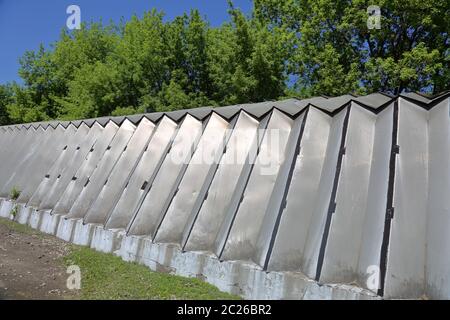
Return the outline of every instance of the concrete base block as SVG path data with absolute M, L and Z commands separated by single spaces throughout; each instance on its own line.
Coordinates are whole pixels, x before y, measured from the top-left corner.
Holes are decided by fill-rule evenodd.
M 125 261 L 130 262 L 134 262 L 141 261 L 141 246 L 143 242 L 142 239 L 144 237 L 135 236 L 129 235 L 131 236 L 123 236 L 121 244 L 119 250 L 115 251 L 115 254 L 119 256 Z
M 39 211 L 32 209 L 29 216 L 28 225 L 33 228 L 39 230 L 41 225 L 41 221 L 42 217 Z
M 215 255 L 205 252 L 182 252 L 179 246 L 174 244 L 164 244 L 152 243 L 148 237 L 124 236 L 121 242 L 121 248 L 115 252 L 125 260 L 137 262 L 145 265 L 155 271 L 160 271 L 187 277 L 196 277 L 216 286 L 223 291 L 242 296 L 247 299 L 379 299 L 376 295 L 369 291 L 349 285 L 321 285 L 301 273 L 291 272 L 266 272 L 254 263 L 238 261 L 219 261 Z
M 51 211 L 39 211 L 42 216 L 41 222 L 40 231 L 48 234 L 55 235 L 60 221 L 61 215 L 57 214 L 51 214 Z
M 205 254 L 197 252 L 186 252 L 182 253 L 179 247 L 174 247 L 171 253 L 171 259 L 170 264 L 176 272 L 177 275 L 188 277 L 195 277 L 204 280 L 206 276 L 203 273 L 205 264 L 207 259 L 214 259 L 213 255 L 209 256 L 209 257 Z
M 152 243 L 151 239 L 147 238 L 142 238 L 142 242 L 139 253 L 140 253 L 140 259 L 136 261 L 143 264 L 147 266 L 151 269 L 155 271 L 176 274 L 176 269 L 172 265 L 171 261 L 176 246 L 171 244 L 162 244 Z
M 11 219 L 14 218 L 11 213 L 12 210 L 15 204 L 11 201 L 6 199 L 3 199 L 1 203 L 0 210 L 0 217 Z
M 120 230 L 105 230 L 102 225 L 98 225 L 94 227 L 93 226 L 94 230 L 90 247 L 98 251 L 107 253 L 111 253 L 118 250 L 120 247 L 122 239 L 126 231 Z
M 21 206 L 20 207 L 20 208 L 15 219 L 15 221 L 21 224 L 29 224 L 29 221 L 32 209 L 31 207 Z
M 179 244 L 153 243 L 148 237 L 134 236 L 126 236 L 124 230 L 105 230 L 102 225 L 84 224 L 82 219 L 66 219 L 58 214 L 52 214 L 48 211 L 40 211 L 18 204 L 17 213 L 14 218 L 10 213 L 16 203 L 4 199 L 0 204 L 0 210 L 1 216 L 13 219 L 20 223 L 25 224 L 49 234 L 53 234 L 62 239 L 80 245 L 88 246 L 102 252 L 114 253 L 124 260 L 143 264 L 155 271 L 164 272 L 182 276 L 199 278 L 217 287 L 223 291 L 242 296 L 247 299 L 344 299 L 381 299 L 372 292 L 355 286 L 343 284 L 331 284 L 321 285 L 299 272 L 266 272 L 259 266 L 251 262 L 235 261 L 220 261 L 214 254 L 207 252 L 182 252 Z
M 217 257 L 211 255 L 210 258 L 205 261 L 203 272 L 206 281 L 214 285 L 223 291 L 238 295 L 243 295 L 244 293 L 243 289 L 239 287 L 238 282 L 238 277 L 239 265 L 230 261 L 228 262 L 220 262 Z
M 283 286 L 283 299 L 294 300 L 303 299 L 308 289 L 314 281 L 306 277 L 302 274 L 297 272 L 286 272 L 282 274 L 284 283 Z M 280 274 L 280 272 L 272 272 L 275 274 Z
M 95 226 L 91 224 L 84 224 L 82 219 L 69 219 L 73 221 L 73 228 L 72 226 L 73 234 L 73 238 L 72 242 L 75 244 L 85 246 L 90 246 Z
M 56 233 L 56 236 L 59 238 L 69 242 L 73 240 L 73 234 L 74 226 L 77 221 L 76 219 L 65 219 L 67 218 L 60 217 L 59 222 Z

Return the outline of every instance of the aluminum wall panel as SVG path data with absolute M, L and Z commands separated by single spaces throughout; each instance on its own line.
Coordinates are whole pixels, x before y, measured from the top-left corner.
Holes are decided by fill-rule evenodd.
M 48 148 L 52 148 L 54 151 L 54 144 L 62 139 L 55 139 L 55 131 L 58 131 L 59 138 L 63 134 L 64 130 L 60 125 L 56 129 L 50 128 L 44 131 L 41 137 L 35 137 L 35 139 L 30 139 L 31 144 L 22 149 L 23 153 L 17 154 L 15 165 L 11 163 L 11 173 L 2 190 L 1 195 L 3 196 L 8 195 L 12 187 L 15 187 L 22 191 L 24 186 L 22 181 L 26 178 L 26 173 L 33 167 L 34 163 L 41 163 L 45 156 L 42 151 Z M 59 152 L 63 150 L 58 148 Z
M 185 250 L 206 250 L 213 251 L 214 247 L 214 242 L 224 218 L 240 175 L 249 152 L 255 145 L 253 152 L 256 152 L 256 145 L 254 142 L 257 137 L 257 130 L 260 123 L 243 111 L 241 112 L 228 142 L 225 153 L 221 159 L 213 180 L 208 190 L 207 196 L 203 203 L 198 215 L 191 217 L 192 225 L 188 225 L 184 231 L 186 240 Z
M 259 151 L 259 153 L 247 186 L 243 195 L 243 200 L 236 214 L 233 222 L 229 230 L 226 242 L 220 257 L 225 260 L 251 260 L 256 249 L 256 242 L 262 223 L 267 205 L 280 167 L 284 160 L 284 154 L 287 141 L 294 121 L 287 116 L 274 109 Z M 222 249 L 218 248 L 217 253 Z
M 320 281 L 328 283 L 353 283 L 357 277 L 358 260 L 367 203 L 370 173 L 372 161 L 375 132 L 376 115 L 367 110 L 353 104 L 349 117 L 345 149 L 339 180 L 336 198 L 336 209 L 332 217 L 331 225 L 325 253 Z
M 87 134 L 71 156 L 57 174 L 55 174 L 56 178 L 49 186 L 47 191 L 43 196 L 38 206 L 38 210 L 48 210 L 54 208 L 56 204 L 78 170 L 88 155 L 91 149 L 94 148 L 96 140 L 102 136 L 103 127 L 96 122 L 89 130 Z M 79 126 L 85 125 L 84 123 Z
M 286 206 L 282 212 L 280 223 L 271 254 L 268 266 L 268 270 L 285 270 L 296 271 L 300 270 L 303 263 L 303 259 L 304 249 L 319 187 L 319 183 L 325 158 L 327 147 L 330 128 L 332 120 L 330 116 L 315 108 L 311 107 L 308 112 L 302 139 L 300 151 L 295 160 L 295 167 L 293 173 L 286 200 Z
M 450 299 L 450 208 L 449 204 L 450 186 L 450 119 L 449 98 L 434 107 L 429 113 L 429 175 L 428 204 L 427 211 L 428 213 L 426 259 L 426 278 L 427 282 L 426 295 L 433 299 Z
M 448 200 L 450 193 L 450 100 L 446 99 L 429 111 L 429 125 L 428 132 L 430 141 L 428 146 L 429 160 L 428 205 L 427 210 L 428 214 L 427 235 L 427 255 L 426 276 L 427 282 L 426 295 L 433 299 L 450 299 L 450 208 Z
M 333 186 L 340 149 L 340 144 L 344 127 L 344 122 L 347 111 L 347 107 L 335 116 L 332 121 L 328 139 L 327 148 L 318 190 L 311 221 L 310 223 L 303 256 L 303 264 L 300 270 L 311 278 L 315 278 L 317 270 L 317 265 L 321 243 L 324 232 L 326 219 L 328 212 L 330 199 Z
M 157 222 L 163 211 L 165 206 L 176 191 L 172 190 L 175 183 L 192 156 L 202 133 L 202 123 L 189 115 L 186 116 L 179 129 L 170 151 L 166 157 L 150 189 L 130 225 L 127 229 L 130 235 L 146 235 L 153 236 L 157 227 Z
M 2 175 L 3 174 L 1 173 L 6 171 L 6 164 L 10 156 L 12 147 L 15 141 L 19 141 L 23 140 L 21 136 L 20 131 L 16 130 L 18 131 L 7 130 L 0 134 L 1 139 L 0 144 L 0 190 L 3 186 L 4 180 L 1 180 Z
M 126 149 L 122 154 L 109 175 L 107 181 L 103 186 L 97 198 L 87 212 L 84 221 L 87 223 L 95 223 L 104 224 L 106 223 L 107 215 L 117 202 L 134 169 L 145 150 L 153 134 L 155 126 L 152 122 L 147 119 L 143 119 L 139 124 L 128 143 Z
M 44 177 L 39 185 L 28 201 L 27 205 L 35 207 L 39 206 L 41 200 L 48 194 L 49 190 L 56 182 L 60 177 L 61 172 L 70 165 L 70 160 L 73 159 L 85 137 L 89 129 L 86 125 L 83 125 L 78 128 L 68 142 L 67 147 L 60 154 L 58 158 Z
M 389 177 L 389 165 L 392 146 L 393 122 L 394 107 L 393 104 L 379 113 L 376 121 L 374 142 L 367 204 L 367 208 L 364 210 L 365 216 L 364 224 L 362 230 L 362 238 L 360 248 L 360 254 L 358 264 L 358 282 L 362 287 L 367 287 L 367 282 L 374 271 L 379 270 L 380 258 L 385 222 L 387 200 Z M 375 292 L 379 289 L 374 282 L 374 287 L 368 288 Z
M 200 192 L 206 180 L 209 170 L 217 161 L 219 156 L 223 154 L 226 131 L 229 127 L 229 123 L 218 115 L 213 113 L 202 135 L 195 152 L 179 185 L 178 190 L 167 211 L 160 218 L 160 225 L 153 239 L 158 242 L 169 242 L 180 243 L 182 238 L 183 231 L 197 199 L 197 197 L 202 196 Z
M 25 130 L 18 135 L 16 139 L 12 140 L 5 153 L 2 153 L 2 164 L 0 167 L 0 178 L 1 186 L 0 197 L 8 196 L 10 190 L 6 186 L 7 182 L 15 175 L 16 170 L 24 166 L 27 158 L 31 156 L 34 151 L 38 146 L 40 141 L 44 135 L 45 131 L 41 128 L 37 130 L 33 128 L 34 129 Z
M 64 153 L 75 135 L 77 128 L 71 125 L 65 129 L 61 126 L 59 126 L 53 131 L 51 136 L 48 141 L 48 143 L 40 147 L 33 156 L 33 159 L 26 168 L 20 179 L 17 183 L 21 189 L 21 193 L 17 201 L 21 203 L 26 203 L 30 198 L 40 183 L 51 167 L 62 153 Z
M 0 133 L 0 152 L 5 152 L 8 148 L 10 145 L 10 141 L 15 138 L 19 131 L 17 131 L 7 130 L 2 128 L 2 130 Z
M 253 254 L 253 260 L 265 269 L 267 269 L 268 260 L 270 255 L 275 232 L 279 225 L 279 221 L 282 207 L 285 205 L 285 200 L 287 184 L 291 183 L 290 178 L 293 172 L 295 159 L 298 154 L 304 130 L 305 123 L 307 116 L 306 112 L 296 118 L 289 134 L 284 153 L 284 159 L 280 167 L 272 190 L 270 194 L 258 235 L 258 240 L 255 241 L 256 249 Z
M 0 148 L 0 158 L 1 162 L 0 171 L 0 179 L 3 174 L 6 170 L 8 163 L 13 155 L 22 144 L 24 144 L 27 137 L 27 133 L 30 133 L 26 130 L 13 129 L 15 130 L 9 130 L 3 135 L 3 139 Z M 0 189 L 6 181 L 0 180 Z M 32 134 L 35 135 L 36 133 Z M 14 150 L 13 148 L 14 145 Z
M 68 218 L 83 218 L 99 194 L 102 188 L 106 183 L 109 176 L 116 163 L 122 155 L 136 128 L 130 121 L 125 120 L 120 127 L 94 171 L 87 181 L 76 201 L 74 203 L 69 212 Z
M 276 290 L 270 296 L 294 296 L 301 289 L 285 281 L 293 274 L 323 291 L 339 289 L 349 293 L 372 292 L 387 298 L 427 298 L 450 299 L 450 259 L 446 253 L 450 246 L 450 214 L 448 200 L 450 189 L 450 118 L 449 93 L 433 97 L 408 93 L 396 98 L 377 93 L 361 97 L 348 95 L 332 98 L 323 97 L 239 105 L 214 109 L 209 108 L 123 117 L 107 117 L 69 122 L 56 121 L 0 127 L 0 196 L 7 197 L 14 186 L 21 191 L 18 201 L 39 210 L 48 210 L 81 220 L 75 223 L 87 231 L 92 226 L 83 226 L 81 221 L 95 223 L 106 229 L 124 229 L 130 235 L 145 236 L 125 238 L 125 243 L 116 242 L 123 234 L 97 228 L 91 246 L 105 250 L 114 250 L 123 245 L 123 253 L 153 263 L 153 254 L 165 253 L 177 272 L 210 276 L 211 261 L 218 263 L 227 281 L 240 280 L 231 287 L 259 285 L 251 289 L 264 297 L 266 290 Z M 47 213 L 33 211 L 30 223 L 34 226 L 56 227 L 63 237 L 69 237 L 71 223 L 50 217 Z M 281 128 L 281 142 L 274 148 L 272 132 Z M 3 201 L 2 215 L 7 215 L 11 203 Z M 30 211 L 19 210 L 19 220 L 24 221 Z M 211 254 L 217 255 L 220 260 L 235 260 L 225 264 L 215 261 Z M 213 162 L 197 161 L 207 153 Z M 331 298 L 343 297 L 336 291 Z M 262 284 L 263 269 L 268 271 Z M 194 254 L 184 254 L 183 251 L 198 251 Z M 268 127 L 275 130 L 259 131 Z M 156 127 L 151 123 L 160 120 Z
M 388 263 L 385 284 L 385 296 L 405 298 L 421 297 L 424 291 L 426 234 L 427 216 L 428 176 L 428 111 L 400 98 L 399 103 L 398 144 L 401 148 L 397 158 L 394 193 L 394 215 L 391 228 L 391 239 L 389 245 Z
M 63 214 L 67 214 L 86 184 L 95 169 L 97 165 L 104 155 L 108 147 L 112 142 L 119 130 L 118 126 L 112 122 L 109 122 L 104 129 L 101 134 L 95 142 L 94 146 L 90 150 L 82 164 L 73 177 L 72 176 L 70 182 L 55 205 L 52 211 L 54 213 Z
M 105 227 L 111 229 L 122 229 L 126 228 L 133 216 L 133 214 L 137 209 L 139 203 L 145 192 L 146 187 L 151 185 L 162 162 L 173 140 L 177 128 L 177 124 L 167 117 L 163 117 L 159 123 L 151 140 L 139 163 L 133 173 L 128 184 L 124 189 L 119 201 L 112 211 L 107 222 Z

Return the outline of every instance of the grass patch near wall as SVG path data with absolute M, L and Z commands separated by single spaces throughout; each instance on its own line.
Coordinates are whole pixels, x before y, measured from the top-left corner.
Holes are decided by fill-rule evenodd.
M 109 254 L 98 252 L 90 248 L 70 244 L 53 236 L 42 233 L 30 227 L 5 218 L 0 218 L 0 224 L 5 225 L 9 230 L 14 231 L 19 242 L 21 241 L 20 234 L 32 235 L 33 239 L 38 239 L 35 245 L 41 244 L 42 239 L 46 239 L 46 244 L 51 239 L 52 250 L 58 250 L 61 246 L 64 256 L 51 262 L 57 266 L 65 267 L 73 265 L 79 266 L 81 273 L 81 290 L 75 295 L 67 298 L 72 299 L 102 300 L 121 299 L 164 299 L 217 300 L 240 299 L 239 297 L 222 292 L 214 286 L 199 279 L 182 277 L 160 272 L 151 271 L 148 267 L 135 263 L 125 262 L 119 257 Z
M 19 233 L 34 235 L 41 235 L 41 233 L 32 228 L 27 225 L 23 225 L 9 219 L 0 217 L 0 223 L 8 227 L 9 229 Z
M 81 299 L 238 299 L 240 298 L 220 291 L 215 287 L 198 279 L 181 277 L 158 272 L 151 271 L 148 267 L 134 263 L 125 262 L 120 258 L 111 254 L 100 253 L 89 248 L 76 246 L 74 244 L 71 253 L 63 259 L 66 265 L 79 265 L 81 272 Z

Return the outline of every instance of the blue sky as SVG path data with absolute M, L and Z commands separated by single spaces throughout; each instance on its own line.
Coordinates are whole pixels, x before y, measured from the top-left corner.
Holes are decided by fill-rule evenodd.
M 208 19 L 212 26 L 217 26 L 229 20 L 227 12 L 228 7 L 227 0 L 73 0 L 69 1 L 63 0 L 0 0 L 0 83 L 5 83 L 9 81 L 20 81 L 17 73 L 19 66 L 18 60 L 26 50 L 36 50 L 42 42 L 46 47 L 58 39 L 61 29 L 65 27 L 67 18 L 66 9 L 69 5 L 74 4 L 80 7 L 82 21 L 102 21 L 107 24 L 110 20 L 117 22 L 123 17 L 128 21 L 133 14 L 141 15 L 145 11 L 155 8 L 166 12 L 166 20 L 190 11 L 193 7 L 199 9 L 200 13 Z M 251 12 L 252 0 L 233 0 L 234 5 L 247 13 Z

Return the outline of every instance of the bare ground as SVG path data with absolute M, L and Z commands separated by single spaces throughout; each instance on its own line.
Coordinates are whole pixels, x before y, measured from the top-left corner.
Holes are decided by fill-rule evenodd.
M 69 244 L 59 239 L 32 231 L 23 227 L 19 230 L 17 226 L 4 219 L 0 219 L 0 299 L 72 299 L 77 297 L 77 293 L 67 289 L 66 282 L 68 275 L 64 266 L 62 258 L 69 253 Z

